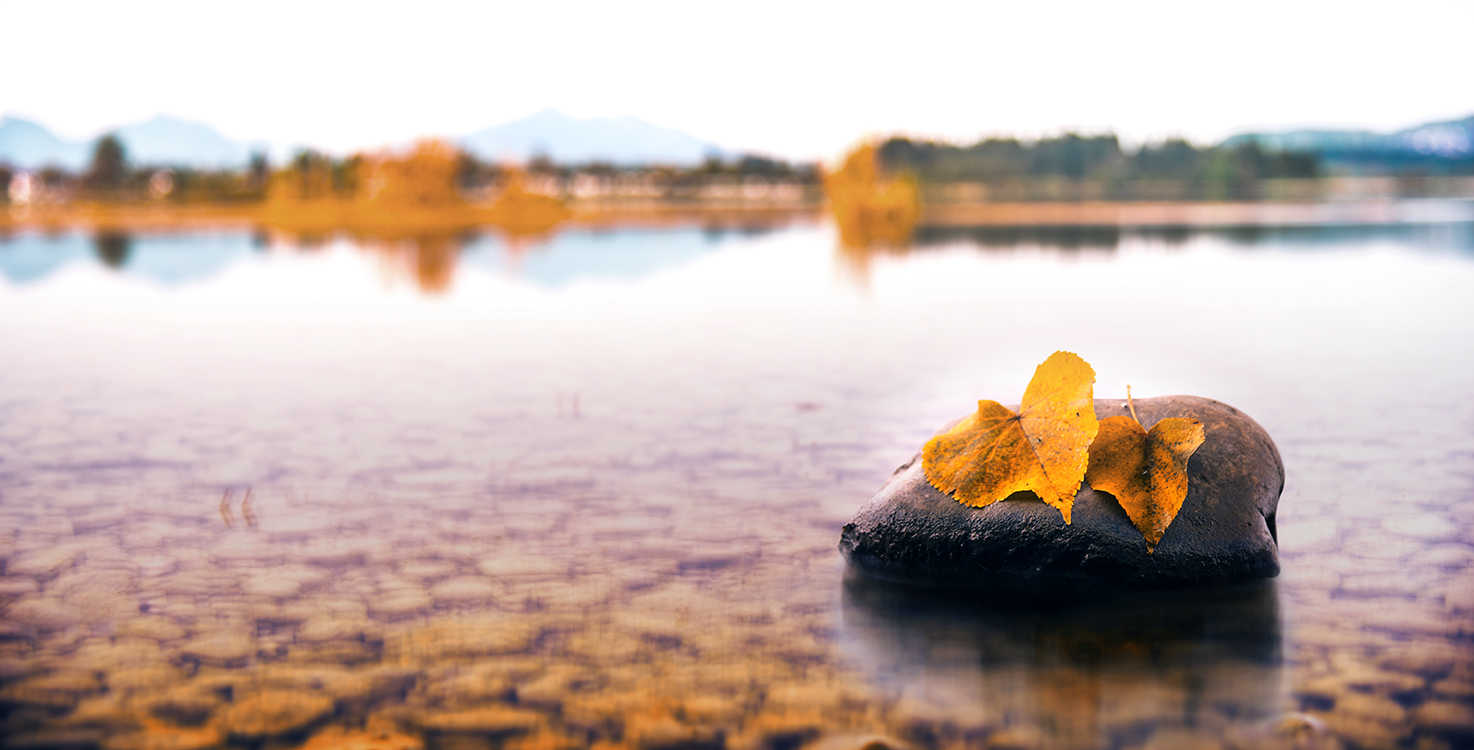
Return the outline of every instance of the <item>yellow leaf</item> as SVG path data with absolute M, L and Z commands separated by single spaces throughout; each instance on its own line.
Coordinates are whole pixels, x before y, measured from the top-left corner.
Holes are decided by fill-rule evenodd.
M 1059 511 L 1069 524 L 1073 500 L 1087 469 L 1087 449 L 1096 435 L 1098 424 L 1093 404 L 1094 371 L 1081 357 L 1069 352 L 1056 352 L 1038 367 L 1023 396 L 1018 414 L 992 400 L 979 401 L 978 411 L 927 443 L 923 450 L 923 468 L 930 484 L 968 506 L 983 507 L 1019 491 L 1031 491 Z
M 1122 416 L 1100 420 L 1098 433 L 1089 450 L 1089 464 L 1086 479 L 1092 488 L 1113 495 L 1145 538 L 1150 552 L 1155 548 L 1180 510 L 1188 488 L 1187 463 L 1192 454 L 1206 439 L 1201 421 L 1185 418 L 1169 418 L 1161 420 L 1148 431 L 1135 419 Z

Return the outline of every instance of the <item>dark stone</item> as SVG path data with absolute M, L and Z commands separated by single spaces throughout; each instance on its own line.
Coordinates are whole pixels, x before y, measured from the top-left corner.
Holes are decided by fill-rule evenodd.
M 932 487 L 925 478 L 919 453 L 899 469 L 843 530 L 839 547 L 851 565 L 869 577 L 920 585 L 1046 594 L 1061 590 L 1102 591 L 1235 583 L 1277 576 L 1279 570 L 1274 518 L 1284 482 L 1283 462 L 1272 440 L 1252 418 L 1225 404 L 1191 395 L 1135 400 L 1137 414 L 1147 430 L 1164 417 L 1192 417 L 1204 423 L 1206 439 L 1188 462 L 1189 488 L 1184 504 L 1153 554 L 1112 495 L 1095 491 L 1083 484 L 1074 501 L 1071 524 L 1032 493 L 1018 493 L 984 508 L 967 507 Z M 1128 415 L 1125 400 L 1096 399 L 1098 418 Z

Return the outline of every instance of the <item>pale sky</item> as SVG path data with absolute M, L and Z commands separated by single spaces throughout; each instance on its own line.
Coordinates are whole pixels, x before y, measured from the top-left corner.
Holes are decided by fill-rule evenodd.
M 396 144 L 424 135 L 458 136 L 551 106 L 577 118 L 631 115 L 725 146 L 796 158 L 832 157 L 863 137 L 899 132 L 971 140 L 983 134 L 1044 135 L 1068 129 L 1118 132 L 1130 143 L 1176 134 L 1207 142 L 1247 129 L 1323 126 L 1384 130 L 1474 114 L 1469 31 L 1474 25 L 1474 1 L 1403 0 L 1397 3 L 1319 2 L 798 2 L 794 0 L 476 3 L 419 0 L 413 3 L 199 2 L 84 2 L 0 0 L 5 72 L 0 75 L 0 113 L 36 120 L 67 139 L 90 138 L 111 127 L 166 114 L 210 124 L 233 139 L 314 146 L 338 152 Z

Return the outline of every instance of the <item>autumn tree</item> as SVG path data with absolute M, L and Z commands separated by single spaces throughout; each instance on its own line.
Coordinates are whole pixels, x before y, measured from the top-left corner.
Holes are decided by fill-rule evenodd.
M 853 247 L 864 247 L 877 243 L 900 246 L 905 244 L 920 213 L 917 186 L 913 179 L 888 177 L 882 174 L 874 145 L 864 145 L 852 152 L 841 169 L 823 176 L 824 186 L 844 244 Z
M 456 188 L 456 178 L 460 165 L 459 154 L 454 147 L 443 141 L 431 139 L 420 141 L 408 155 L 400 158 L 383 158 L 366 163 L 367 178 L 363 181 L 370 200 L 385 204 L 426 207 L 454 205 L 460 203 Z

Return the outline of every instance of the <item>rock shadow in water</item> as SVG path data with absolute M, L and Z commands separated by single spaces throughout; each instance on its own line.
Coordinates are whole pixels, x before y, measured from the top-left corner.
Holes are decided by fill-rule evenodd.
M 1140 742 L 1153 735 L 1217 741 L 1229 725 L 1260 721 L 1282 710 L 1281 622 L 1277 589 L 1272 580 L 1220 588 L 1144 592 L 1114 596 L 1025 598 L 942 592 L 867 579 L 851 571 L 844 581 L 842 594 L 843 646 L 883 690 L 897 694 L 914 710 L 942 717 L 959 729 L 1065 748 L 1111 747 Z

